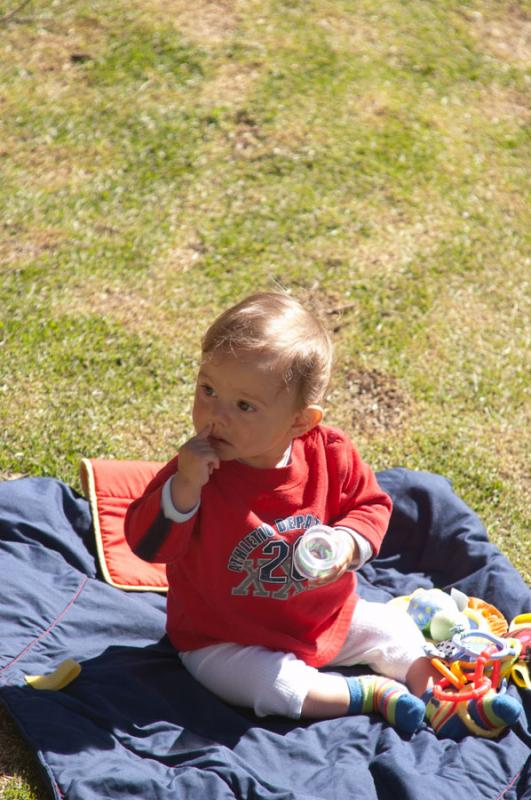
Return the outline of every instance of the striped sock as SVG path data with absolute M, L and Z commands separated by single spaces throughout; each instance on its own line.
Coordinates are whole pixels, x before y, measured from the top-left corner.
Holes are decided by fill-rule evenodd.
M 425 714 L 425 706 L 424 702 L 410 693 L 404 685 L 388 678 L 374 675 L 346 678 L 350 694 L 349 714 L 368 713 L 378 712 L 391 724 L 406 733 L 412 733 L 420 727 Z
M 471 733 L 484 737 L 491 738 L 499 735 L 505 728 L 514 724 L 520 715 L 522 707 L 519 701 L 504 692 L 499 693 L 491 688 L 482 698 L 464 703 L 457 704 L 447 701 L 438 701 L 433 697 L 427 702 L 426 711 L 426 716 L 432 727 L 438 735 L 458 741 Z

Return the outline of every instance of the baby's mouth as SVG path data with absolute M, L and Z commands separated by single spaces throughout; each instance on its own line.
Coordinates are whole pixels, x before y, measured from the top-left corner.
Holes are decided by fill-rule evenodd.
M 229 445 L 228 441 L 220 437 L 210 435 L 208 438 L 210 442 L 214 447 L 217 445 Z

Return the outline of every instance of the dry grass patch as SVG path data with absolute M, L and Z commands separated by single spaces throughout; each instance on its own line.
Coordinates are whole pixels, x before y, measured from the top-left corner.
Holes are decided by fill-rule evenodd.
M 0 480 L 3 481 L 19 480 L 17 479 L 28 477 L 28 473 L 21 473 L 9 471 L 0 471 Z M 0 762 L 0 773 L 2 768 L 1 761 Z
M 483 12 L 470 10 L 465 10 L 461 12 L 470 23 L 470 29 L 482 47 L 497 57 L 515 66 L 527 68 L 531 61 L 531 11 L 525 8 L 523 3 L 513 2 L 508 5 L 494 3 L 491 8 Z
M 260 73 L 260 64 L 252 64 L 226 63 L 221 65 L 213 78 L 203 84 L 200 95 L 200 103 L 207 107 L 215 107 L 226 106 L 233 108 L 244 105 L 246 99 L 250 93 Z
M 211 46 L 221 44 L 232 35 L 236 28 L 238 21 L 238 9 L 239 3 L 235 0 L 198 0 L 192 4 L 187 0 L 143 0 L 140 4 L 149 15 L 155 14 L 161 21 L 172 22 L 175 26 L 187 39 L 198 44 Z
M 478 101 L 478 106 L 482 114 L 490 123 L 495 124 L 502 122 L 514 125 L 519 123 L 528 124 L 531 119 L 531 104 L 529 96 L 512 88 L 501 87 L 495 83 L 481 89 Z
M 1 268 L 5 269 L 14 265 L 18 266 L 32 261 L 45 253 L 55 250 L 65 239 L 65 234 L 61 231 L 50 228 L 33 228 L 24 232 L 17 231 L 6 238 L 0 240 L 0 260 Z
M 40 190 L 51 196 L 59 190 L 67 189 L 73 192 L 85 190 L 97 176 L 99 167 L 111 162 L 112 153 L 109 145 L 98 145 L 97 150 L 88 146 L 84 147 L 75 145 L 64 146 L 16 141 L 11 135 L 5 144 L 9 147 L 10 168 L 13 173 L 16 169 L 19 185 L 26 187 L 28 192 L 33 195 Z
M 104 17 L 69 20 L 63 19 L 59 13 L 56 17 L 42 19 L 40 26 L 12 24 L 2 29 L 2 35 L 4 42 L 2 53 L 10 68 L 16 67 L 26 75 L 41 75 L 48 81 L 58 81 L 65 86 L 71 82 L 71 73 L 77 65 L 93 58 L 100 50 L 105 38 L 107 26 Z
M 328 42 L 334 49 L 346 49 L 353 53 L 361 53 L 370 50 L 373 55 L 378 52 L 384 52 L 387 48 L 387 43 L 382 37 L 380 32 L 370 19 L 360 13 L 354 14 L 347 10 L 340 10 L 335 3 L 321 2 L 320 7 L 320 17 L 317 23 L 320 28 L 326 32 Z
M 431 255 L 449 234 L 450 225 L 446 211 L 440 204 L 431 206 L 420 190 L 419 207 L 423 209 L 422 214 L 417 216 L 397 206 L 372 207 L 361 204 L 358 210 L 354 205 L 350 212 L 350 226 L 341 226 L 341 235 L 334 238 L 324 236 L 311 241 L 304 249 L 304 258 L 323 263 L 334 272 L 334 267 L 348 266 L 348 277 L 340 279 L 346 291 L 355 291 L 359 285 L 364 286 L 376 277 L 387 281 L 392 280 L 405 271 L 410 264 L 420 262 L 429 267 Z M 377 235 L 369 237 L 363 234 L 363 229 L 377 227 Z
M 403 389 L 398 379 L 380 369 L 360 366 L 341 368 L 345 356 L 342 352 L 341 341 L 337 340 L 336 345 L 336 366 L 329 391 L 326 398 L 327 415 L 333 423 L 366 436 L 394 433 L 402 428 L 412 413 L 414 406 L 413 401 Z M 322 289 L 320 281 L 315 281 L 311 286 L 297 290 L 296 295 L 307 307 L 312 309 L 325 323 L 335 339 L 344 326 L 350 325 L 352 314 L 356 313 L 357 302 L 345 302 L 344 294 Z
M 197 309 L 188 284 L 193 281 L 193 276 L 183 279 L 184 273 L 200 271 L 202 258 L 201 245 L 193 239 L 189 244 L 176 245 L 160 256 L 146 275 L 130 275 L 107 282 L 97 275 L 86 275 L 83 280 L 70 285 L 62 292 L 55 295 L 52 305 L 54 315 L 87 316 L 96 315 L 117 323 L 129 334 L 152 337 L 170 337 L 172 341 L 178 332 L 179 338 L 185 342 L 197 331 L 197 317 L 205 312 Z
M 252 160 L 267 152 L 268 146 L 261 131 L 257 120 L 244 109 L 239 109 L 235 115 L 235 130 L 229 133 L 229 140 L 231 141 L 234 157 L 238 157 L 247 158 Z
M 361 276 L 380 274 L 385 278 L 390 278 L 416 259 L 428 260 L 431 253 L 448 233 L 446 219 L 441 209 L 437 209 L 432 215 L 407 221 L 401 220 L 402 213 L 399 208 L 391 209 L 376 216 L 379 229 L 379 237 L 360 241 L 352 250 L 352 261 Z
M 474 146 L 484 138 L 486 121 L 490 128 L 500 123 L 505 123 L 505 127 L 515 129 L 528 122 L 531 114 L 531 104 L 528 96 L 512 87 L 505 87 L 493 82 L 486 86 L 466 87 L 465 91 L 449 96 L 430 104 L 428 97 L 422 111 L 430 117 L 430 123 L 444 139 L 446 145 L 457 150 L 468 144 Z
M 121 283 L 105 284 L 101 279 L 88 276 L 82 283 L 75 286 L 70 286 L 64 296 L 56 297 L 52 304 L 54 315 L 58 317 L 64 315 L 86 317 L 94 315 L 119 323 L 128 333 L 155 336 L 170 327 L 170 321 L 164 307 L 164 298 L 161 294 L 161 288 L 153 277 L 149 276 L 142 281 L 142 286 L 135 287 Z
M 413 411 L 412 401 L 408 398 L 395 378 L 377 369 L 359 369 L 350 370 L 336 380 L 335 386 L 328 399 L 331 415 L 335 419 L 347 420 L 347 428 L 366 436 L 379 435 L 388 432 L 395 434 L 404 424 Z

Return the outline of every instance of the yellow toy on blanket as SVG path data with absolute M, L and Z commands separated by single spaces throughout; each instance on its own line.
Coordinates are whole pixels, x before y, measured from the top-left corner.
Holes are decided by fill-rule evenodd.
M 414 620 L 426 637 L 426 654 L 431 657 L 433 666 L 441 673 L 441 678 L 433 688 L 433 696 L 427 706 L 427 716 L 436 732 L 453 726 L 455 739 L 458 727 L 484 737 L 493 738 L 518 719 L 521 707 L 517 700 L 505 695 L 507 679 L 511 676 L 519 687 L 530 689 L 529 668 L 531 657 L 531 614 L 525 614 L 515 618 L 509 625 L 499 610 L 478 598 L 470 598 L 454 588 L 449 595 L 438 589 L 418 589 L 410 596 L 396 598 L 389 603 L 403 607 Z
M 34 675 L 25 675 L 25 682 L 30 686 L 35 689 L 41 690 L 58 691 L 64 688 L 77 678 L 81 671 L 81 667 L 78 662 L 72 659 L 66 659 L 60 663 L 54 671 L 48 674 Z

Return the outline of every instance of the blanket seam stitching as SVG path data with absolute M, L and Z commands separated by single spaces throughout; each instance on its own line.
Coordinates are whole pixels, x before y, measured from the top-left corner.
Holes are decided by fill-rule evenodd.
M 59 622 L 66 614 L 79 597 L 89 578 L 85 577 L 78 588 L 75 594 L 64 608 L 41 634 L 30 642 L 14 659 L 0 669 L 0 675 L 13 666 L 21 659 L 37 644 L 48 635 Z
M 502 800 L 506 793 L 514 784 L 521 774 L 521 769 L 503 789 L 497 796 L 494 800 Z

